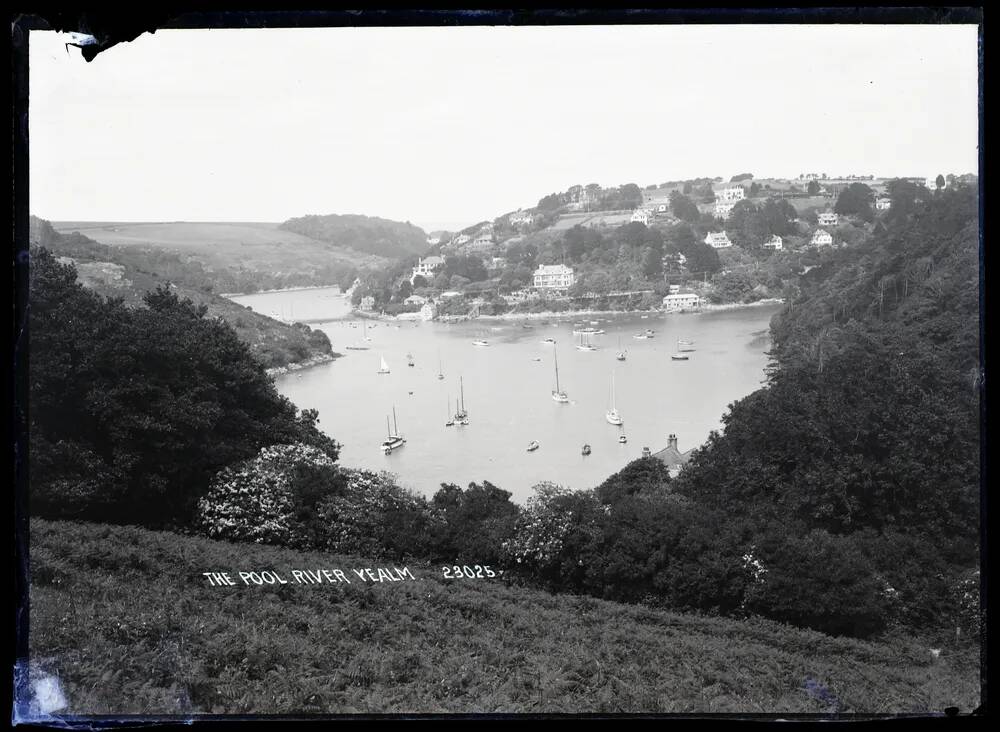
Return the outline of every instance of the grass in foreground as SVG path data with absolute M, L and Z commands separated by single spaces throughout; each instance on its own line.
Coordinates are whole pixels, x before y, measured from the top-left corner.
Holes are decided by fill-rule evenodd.
M 693 616 L 509 586 L 501 579 L 443 580 L 440 567 L 407 565 L 417 580 L 378 584 L 362 583 L 350 569 L 388 565 L 372 560 L 225 543 L 133 528 L 36 520 L 31 523 L 31 655 L 33 668 L 58 678 L 69 705 L 58 714 L 212 714 L 454 712 L 927 713 L 957 705 L 964 713 L 979 705 L 979 658 L 977 649 L 944 651 L 934 659 L 925 646 L 907 638 L 879 644 L 832 637 L 763 621 L 738 621 Z M 210 587 L 201 573 L 273 570 L 291 582 L 291 569 L 342 568 L 353 584 Z

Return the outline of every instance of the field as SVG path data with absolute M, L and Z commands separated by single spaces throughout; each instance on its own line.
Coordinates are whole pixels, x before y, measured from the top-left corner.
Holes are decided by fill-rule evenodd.
M 915 639 L 901 638 L 875 643 L 836 638 L 761 621 L 737 621 L 687 615 L 572 596 L 557 596 L 494 579 L 443 580 L 441 568 L 407 564 L 414 579 L 380 583 L 362 582 L 351 569 L 380 566 L 373 560 L 226 543 L 134 528 L 35 520 L 31 524 L 31 570 L 30 647 L 34 679 L 47 674 L 57 679 L 68 703 L 62 714 L 184 714 L 418 712 L 547 712 L 934 713 L 952 705 L 967 713 L 979 704 L 979 649 L 943 650 L 937 658 Z M 289 584 L 211 587 L 201 572 L 229 572 L 234 579 L 239 571 L 273 570 Z M 292 569 L 342 568 L 352 584 L 294 584 Z
M 277 223 L 191 222 L 138 223 L 132 222 L 52 222 L 53 227 L 60 233 L 68 234 L 76 231 L 103 244 L 119 246 L 155 246 L 195 256 L 209 266 L 216 268 L 240 266 L 253 270 L 274 271 L 305 270 L 335 261 L 340 261 L 360 266 L 379 263 L 382 258 L 348 249 L 335 247 L 295 233 L 279 229 Z

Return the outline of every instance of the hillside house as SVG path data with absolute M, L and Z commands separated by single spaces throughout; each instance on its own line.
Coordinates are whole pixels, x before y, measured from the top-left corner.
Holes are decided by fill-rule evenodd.
M 833 239 L 831 234 L 822 229 L 817 229 L 810 241 L 810 246 L 833 246 Z
M 781 251 L 783 248 L 783 241 L 782 237 L 778 235 L 774 235 L 762 244 L 763 248 L 777 251 Z
M 417 305 L 422 306 L 427 303 L 427 298 L 415 294 L 408 297 L 404 300 L 404 304 L 409 305 Z
M 703 242 L 716 249 L 727 248 L 733 246 L 725 231 L 721 232 L 709 232 Z
M 465 244 L 471 241 L 472 237 L 466 234 L 461 234 L 454 238 L 451 243 L 456 246 L 460 246 Z
M 374 306 L 375 301 L 373 296 L 365 296 L 361 298 L 359 309 L 365 312 L 370 312 L 374 311 L 375 304 Z
M 880 211 L 889 210 L 891 207 L 891 198 L 881 197 L 876 199 L 875 204 L 875 208 Z
M 653 213 L 645 209 L 637 209 L 631 214 L 630 222 L 637 222 L 648 226 L 651 222 L 653 217 Z
M 428 301 L 423 304 L 420 311 L 421 320 L 428 321 L 434 320 L 437 315 L 437 309 L 433 302 Z
M 418 259 L 417 265 L 413 268 L 410 279 L 411 285 L 417 276 L 421 276 L 428 281 L 433 278 L 435 271 L 444 266 L 444 261 L 442 257 L 436 256 L 432 256 L 425 259 Z
M 573 269 L 564 265 L 561 264 L 557 265 L 542 265 L 537 268 L 533 275 L 533 286 L 537 289 L 553 292 L 565 291 L 574 284 L 575 279 Z
M 831 212 L 817 213 L 818 225 L 822 227 L 829 226 L 835 226 L 838 224 L 839 218 L 838 214 Z
M 510 215 L 509 221 L 512 226 L 527 226 L 532 224 L 534 219 L 534 214 L 520 210 Z
M 692 450 L 683 453 L 679 451 L 678 444 L 678 439 L 675 433 L 668 436 L 668 446 L 662 450 L 652 454 L 652 456 L 658 459 L 666 465 L 669 473 L 672 478 L 676 477 L 690 460 Z
M 740 186 L 731 186 L 722 189 L 716 193 L 716 197 L 719 201 L 735 203 L 742 200 L 746 197 L 744 188 Z
M 662 302 L 665 310 L 673 312 L 696 308 L 701 305 L 701 299 L 696 293 L 678 293 L 674 294 L 669 294 L 664 297 Z

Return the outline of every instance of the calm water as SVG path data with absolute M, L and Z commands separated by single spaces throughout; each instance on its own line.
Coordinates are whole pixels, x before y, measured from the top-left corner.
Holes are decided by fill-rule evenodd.
M 765 330 L 780 305 L 701 314 L 585 316 L 559 321 L 531 321 L 531 329 L 514 322 L 484 320 L 457 324 L 368 322 L 368 342 L 363 342 L 361 321 L 315 321 L 345 315 L 350 308 L 335 289 L 253 295 L 235 299 L 263 313 L 314 321 L 344 357 L 328 364 L 278 377 L 276 387 L 299 407 L 319 409 L 321 428 L 342 443 L 341 464 L 397 472 L 402 483 L 431 496 L 443 481 L 462 485 L 486 479 L 510 492 L 519 503 L 530 497 L 533 484 L 548 480 L 575 488 L 591 488 L 651 447 L 654 452 L 666 446 L 668 433 L 677 433 L 681 451 L 700 445 L 717 428 L 728 405 L 761 386 L 769 341 Z M 393 407 L 407 444 L 388 456 L 379 451 Z M 612 372 L 615 376 L 616 405 L 622 417 L 627 444 L 618 443 L 619 428 L 607 423 Z M 595 353 L 576 350 L 581 337 L 573 334 L 574 322 L 607 331 L 591 338 Z M 470 425 L 445 427 L 460 395 L 461 375 Z M 568 405 L 552 401 L 555 350 L 558 357 L 560 384 L 570 397 Z M 671 361 L 679 338 L 694 342 L 689 361 Z M 639 341 L 631 336 L 650 327 L 655 338 Z M 628 353 L 626 362 L 616 361 L 619 339 Z M 376 374 L 383 356 L 392 373 Z M 538 440 L 541 449 L 530 453 L 525 450 L 530 440 Z M 592 455 L 581 456 L 582 444 L 591 444 Z M 488 348 L 472 345 L 479 337 L 489 341 Z M 407 367 L 407 353 L 412 354 L 416 366 Z M 345 349 L 367 344 L 367 352 Z M 543 344 L 545 338 L 556 339 L 556 346 Z

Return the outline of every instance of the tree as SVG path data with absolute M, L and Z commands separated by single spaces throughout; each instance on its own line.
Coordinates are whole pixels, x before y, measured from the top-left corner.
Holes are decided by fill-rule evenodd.
M 935 181 L 935 187 L 939 190 L 945 188 L 946 182 L 944 176 L 940 174 L 938 174 Z
M 816 196 L 820 194 L 821 188 L 818 182 L 814 179 L 809 181 L 807 188 L 807 192 L 809 196 Z
M 665 463 L 654 457 L 647 457 L 634 460 L 626 465 L 623 469 L 609 477 L 599 486 L 595 490 L 597 499 L 604 504 L 614 504 L 626 497 L 641 493 L 652 492 L 657 493 L 666 491 L 670 482 L 669 470 Z
M 670 205 L 672 213 L 678 218 L 684 221 L 695 222 L 699 219 L 700 213 L 696 204 L 684 194 L 679 193 L 675 190 L 670 195 Z
M 688 195 L 692 192 L 693 188 L 691 181 L 686 181 L 683 186 L 682 191 L 684 195 Z
M 874 199 L 874 193 L 871 188 L 862 183 L 853 183 L 845 189 L 840 194 L 834 208 L 835 213 L 843 215 L 855 215 L 868 223 L 874 220 L 874 212 L 872 206 Z

